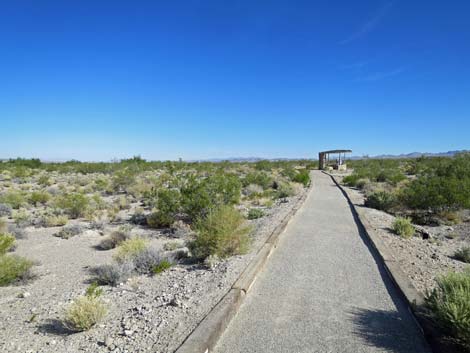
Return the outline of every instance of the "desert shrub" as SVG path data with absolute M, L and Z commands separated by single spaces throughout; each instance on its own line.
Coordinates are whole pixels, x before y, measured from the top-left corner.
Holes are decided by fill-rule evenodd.
M 372 193 L 366 197 L 365 204 L 366 207 L 374 208 L 380 210 L 385 211 L 389 210 L 396 205 L 396 197 L 392 194 L 385 191 L 381 190 Z
M 284 182 L 279 182 L 278 185 L 277 190 L 275 194 L 275 198 L 285 198 L 290 197 L 295 195 L 295 191 L 293 187 L 290 183 Z
M 125 191 L 127 187 L 129 187 L 133 184 L 135 183 L 136 177 L 136 171 L 132 169 L 128 168 L 124 168 L 126 169 L 122 169 L 115 172 L 112 178 L 112 186 L 115 191 L 120 192 Z
M 90 202 L 89 198 L 85 195 L 80 193 L 72 193 L 68 194 L 64 194 L 55 199 L 55 206 L 63 210 L 72 218 L 76 218 L 84 216 L 89 206 Z
M 51 181 L 48 175 L 46 174 L 42 174 L 38 179 L 38 184 L 44 186 L 49 186 L 51 185 Z
M 59 237 L 63 239 L 68 239 L 74 236 L 81 234 L 83 230 L 81 226 L 77 224 L 73 224 L 75 225 L 71 225 L 63 227 L 59 232 L 54 234 L 54 236 Z
M 146 239 L 139 237 L 134 237 L 125 240 L 119 245 L 118 250 L 114 257 L 118 262 L 123 262 L 133 260 L 138 254 L 146 249 L 148 245 L 148 243 Z
M 99 284 L 97 281 L 94 281 L 87 287 L 86 292 L 86 296 L 91 297 L 98 297 L 102 295 L 103 293 L 103 289 L 101 288 L 99 288 Z
M 189 244 L 190 249 L 193 256 L 199 259 L 203 259 L 210 255 L 217 255 L 220 257 L 226 257 L 231 255 L 244 253 L 248 249 L 249 241 L 249 228 L 243 226 L 244 222 L 243 216 L 231 206 L 224 205 L 216 208 L 210 211 L 207 216 L 196 221 L 196 229 L 198 233 L 196 239 Z
M 8 227 L 8 223 L 7 223 L 6 219 L 2 218 L 0 218 L 0 233 L 4 233 L 7 232 Z
M 8 233 L 15 237 L 15 239 L 22 239 L 26 238 L 26 232 L 24 229 L 13 224 L 10 224 L 8 227 Z
M 21 209 L 19 210 L 14 211 L 12 217 L 15 223 L 18 227 L 26 227 L 30 225 L 31 223 L 31 217 L 29 213 L 25 210 Z
M 51 227 L 62 226 L 66 225 L 68 222 L 68 217 L 65 215 L 45 215 L 42 220 L 43 225 L 47 227 Z
M 262 195 L 263 191 L 263 187 L 259 185 L 255 184 L 250 184 L 243 188 L 243 194 L 252 197 L 250 198 L 256 197 Z
M 439 217 L 447 224 L 458 224 L 462 222 L 462 219 L 460 215 L 456 212 L 449 211 L 447 210 L 448 211 L 443 211 L 438 214 Z
M 260 218 L 264 216 L 264 214 L 263 210 L 257 208 L 253 208 L 249 210 L 247 217 L 250 220 L 252 220 Z
M 147 216 L 141 211 L 137 211 L 133 214 L 132 214 L 129 220 L 129 222 L 136 225 L 140 225 L 144 226 L 147 225 Z
M 162 261 L 155 266 L 153 267 L 152 272 L 155 274 L 159 274 L 167 270 L 172 267 L 173 264 L 168 260 L 167 259 L 163 259 Z
M 147 223 L 150 227 L 155 228 L 169 227 L 175 220 L 175 215 L 179 212 L 180 208 L 180 194 L 178 190 L 172 189 L 162 188 L 154 191 L 156 211 L 151 214 L 147 217 Z
M 5 254 L 7 252 L 13 248 L 15 242 L 15 238 L 13 235 L 6 233 L 2 234 L 0 234 L 0 256 Z
M 305 187 L 309 185 L 310 183 L 310 175 L 308 170 L 304 169 L 299 171 L 292 177 L 294 178 L 290 179 L 294 182 L 300 183 L 304 185 Z
M 50 194 L 44 191 L 35 191 L 34 193 L 33 191 L 29 197 L 29 202 L 32 204 L 36 206 L 39 204 L 44 204 L 48 202 L 50 200 L 51 196 Z
M 182 248 L 183 246 L 180 242 L 176 241 L 169 241 L 171 242 L 166 242 L 163 246 L 163 250 L 166 251 L 173 251 L 177 249 Z
M 237 203 L 240 198 L 241 188 L 241 184 L 237 176 L 229 174 L 216 174 L 202 180 L 198 180 L 194 177 L 190 177 L 186 185 L 181 188 L 181 202 L 183 211 L 193 220 L 203 217 L 208 213 L 210 209 L 222 205 L 229 205 Z
M 9 205 L 2 203 L 0 203 L 0 217 L 5 217 L 3 216 L 10 217 L 12 213 L 12 209 Z
M 453 158 L 431 159 L 420 161 L 425 166 L 420 168 L 422 170 L 421 174 L 404 188 L 402 195 L 404 203 L 411 209 L 431 210 L 436 212 L 461 208 L 470 208 L 470 154 L 464 154 Z
M 102 320 L 105 316 L 107 312 L 107 308 L 103 301 L 98 296 L 90 295 L 86 295 L 78 298 L 70 305 L 66 312 L 64 323 L 69 329 L 76 331 L 84 331 L 89 329 Z
M 462 273 L 450 273 L 444 276 L 437 278 L 437 284 L 436 288 L 427 294 L 425 300 L 425 305 L 434 321 L 443 331 L 447 335 L 458 341 L 468 349 L 470 348 L 470 270 Z
M 350 174 L 352 175 L 345 176 L 342 181 L 345 185 L 352 187 L 356 187 L 357 182 L 361 179 L 361 176 L 357 174 Z
M 411 219 L 408 218 L 398 217 L 393 221 L 392 228 L 394 232 L 404 238 L 408 238 L 412 237 L 415 233 L 415 229 L 411 222 Z
M 98 246 L 101 250 L 108 250 L 112 249 L 116 247 L 126 240 L 130 238 L 130 232 L 126 229 L 122 228 L 120 229 L 112 232 L 109 237 L 106 238 L 102 240 Z
M 146 248 L 139 252 L 133 257 L 132 261 L 134 265 L 134 269 L 137 273 L 141 274 L 145 274 L 154 273 L 154 269 L 158 267 L 162 262 L 166 262 L 171 263 L 169 259 L 164 257 L 161 251 L 157 250 L 153 248 Z
M 258 185 L 264 189 L 266 189 L 272 186 L 273 180 L 271 176 L 270 176 L 265 172 L 255 172 L 251 173 L 248 173 L 241 181 L 243 186 L 246 187 L 251 184 Z
M 465 247 L 460 249 L 455 252 L 454 257 L 455 259 L 466 263 L 470 263 L 470 247 Z
M 102 265 L 94 268 L 93 267 L 91 271 L 94 277 L 93 279 L 100 285 L 108 285 L 115 286 L 122 282 L 126 281 L 133 274 L 134 264 L 131 262 L 123 262 L 121 263 L 115 263 Z
M 25 198 L 21 192 L 15 191 L 10 191 L 0 195 L 0 201 L 1 203 L 9 205 L 10 207 L 14 209 L 18 209 L 25 205 L 27 203 L 26 202 Z
M 370 182 L 369 179 L 365 178 L 361 178 L 356 181 L 355 185 L 358 189 L 363 190 L 366 186 Z
M 19 280 L 26 280 L 32 277 L 30 270 L 33 265 L 32 262 L 22 257 L 14 255 L 0 255 L 0 286 L 5 286 L 15 282 Z

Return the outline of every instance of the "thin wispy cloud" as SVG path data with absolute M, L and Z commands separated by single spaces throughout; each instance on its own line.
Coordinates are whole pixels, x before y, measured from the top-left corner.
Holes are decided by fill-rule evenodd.
M 398 75 L 405 71 L 405 67 L 400 67 L 393 70 L 387 71 L 383 71 L 370 74 L 370 75 L 359 78 L 355 81 L 369 82 L 373 82 L 378 81 Z
M 387 2 L 381 7 L 373 17 L 369 19 L 364 23 L 362 25 L 357 31 L 353 32 L 350 36 L 343 40 L 338 43 L 342 45 L 347 44 L 361 38 L 376 28 L 377 26 L 388 13 L 390 10 L 393 4 L 392 2 Z

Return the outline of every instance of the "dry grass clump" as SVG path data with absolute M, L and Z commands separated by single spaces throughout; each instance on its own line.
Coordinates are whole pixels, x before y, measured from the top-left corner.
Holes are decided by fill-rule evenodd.
M 442 330 L 446 334 L 458 342 L 469 351 L 470 347 L 470 271 L 468 270 L 462 273 L 450 273 L 437 279 L 437 287 L 426 296 L 425 306 L 429 311 L 431 317 Z
M 66 312 L 64 323 L 69 329 L 76 331 L 84 331 L 88 330 L 98 323 L 104 318 L 108 311 L 107 307 L 101 299 L 100 296 L 101 292 L 95 290 L 87 291 L 87 295 L 77 298 L 69 307 Z
M 148 245 L 148 241 L 146 239 L 139 237 L 134 237 L 125 240 L 118 246 L 117 252 L 114 256 L 114 259 L 119 262 L 123 262 L 131 260 L 146 249 Z
M 130 238 L 130 233 L 127 229 L 123 228 L 120 229 L 112 232 L 109 237 L 106 238 L 102 240 L 98 246 L 101 250 L 108 250 L 113 249 L 122 243 Z
M 410 218 L 397 217 L 393 223 L 392 226 L 393 231 L 398 235 L 399 235 L 404 238 L 411 238 L 415 233 L 415 229 L 411 222 Z

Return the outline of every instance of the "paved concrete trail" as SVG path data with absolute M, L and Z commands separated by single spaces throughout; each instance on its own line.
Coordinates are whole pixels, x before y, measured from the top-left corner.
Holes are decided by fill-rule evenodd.
M 289 225 L 278 246 L 248 294 L 238 313 L 220 340 L 215 351 L 219 353 L 254 352 L 278 353 L 376 352 L 430 352 L 423 337 L 401 298 L 360 232 L 345 197 L 328 176 L 320 172 L 313 172 L 313 188 L 304 205 Z

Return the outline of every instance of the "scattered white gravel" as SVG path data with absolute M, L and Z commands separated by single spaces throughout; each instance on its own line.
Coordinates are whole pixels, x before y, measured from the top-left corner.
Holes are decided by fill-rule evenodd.
M 229 289 L 256 252 L 273 230 L 301 198 L 303 192 L 283 203 L 279 202 L 266 211 L 266 216 L 250 222 L 254 225 L 252 251 L 244 256 L 236 256 L 221 262 L 210 269 L 200 265 L 180 264 L 155 277 L 137 276 L 116 287 L 104 286 L 103 300 L 108 303 L 109 312 L 104 321 L 87 332 L 70 333 L 61 324 L 65 309 L 75 297 L 84 294 L 90 279 L 90 268 L 111 262 L 114 250 L 100 251 L 95 248 L 104 237 L 96 230 L 88 230 L 69 239 L 63 239 L 52 236 L 61 228 L 27 228 L 27 238 L 17 241 L 16 253 L 38 262 L 33 271 L 39 276 L 29 283 L 16 286 L 0 287 L 0 351 L 41 353 L 102 352 L 128 353 L 149 352 L 173 352 L 193 329 Z M 175 240 L 169 235 L 156 231 L 135 227 L 137 231 L 148 236 L 155 245 L 161 246 L 168 241 Z M 107 229 L 104 233 L 109 234 L 111 229 Z

